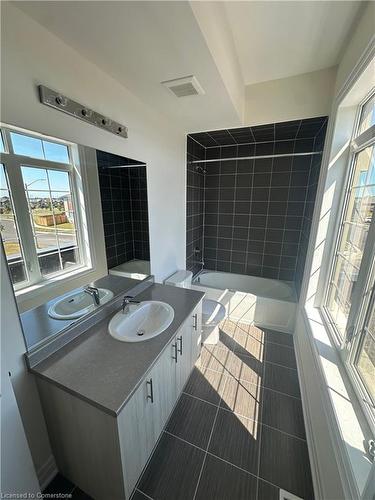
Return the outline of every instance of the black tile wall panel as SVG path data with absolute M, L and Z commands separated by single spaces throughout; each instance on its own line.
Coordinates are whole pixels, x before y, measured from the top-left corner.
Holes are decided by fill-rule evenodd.
M 98 151 L 97 156 L 102 209 L 107 263 L 109 269 L 133 259 L 149 260 L 148 204 L 147 199 L 146 166 L 127 168 L 111 169 L 105 168 L 109 165 L 124 165 L 124 159 L 115 155 Z
M 201 262 L 203 255 L 203 234 L 204 212 L 204 195 L 205 177 L 201 168 L 197 169 L 195 165 L 190 162 L 197 160 L 205 159 L 205 148 L 195 140 L 187 137 L 187 172 L 186 211 L 186 268 L 196 274 L 202 267 Z
M 322 155 L 245 159 L 241 157 L 321 151 L 323 147 L 327 121 L 326 117 L 261 126 L 201 133 L 188 136 L 187 239 L 187 268 L 197 272 L 203 267 L 197 264 L 201 257 L 194 254 L 194 248 L 203 249 L 204 268 L 208 269 L 259 276 L 296 282 L 296 287 L 299 292 L 302 277 Z M 205 175 L 196 171 L 196 165 L 189 162 L 203 160 L 218 160 L 199 164 L 207 171 Z M 235 158 L 229 161 L 220 161 L 225 158 Z

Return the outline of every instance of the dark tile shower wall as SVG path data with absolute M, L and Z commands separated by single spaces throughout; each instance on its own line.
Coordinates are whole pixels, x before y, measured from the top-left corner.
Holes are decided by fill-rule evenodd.
M 198 205 L 204 207 L 204 217 L 198 218 L 194 240 L 188 238 L 187 267 L 196 272 L 201 266 L 192 265 L 191 241 L 199 246 L 199 234 L 204 233 L 203 250 L 205 268 L 209 269 L 298 282 L 296 286 L 299 290 L 306 255 L 309 227 L 305 222 L 311 219 L 320 167 L 321 156 L 289 156 L 276 158 L 242 159 L 226 161 L 220 161 L 227 158 L 321 151 L 324 140 L 326 117 L 314 119 L 295 121 L 256 127 L 217 131 L 195 134 L 188 137 L 188 159 L 189 155 L 189 141 L 195 140 L 205 148 L 205 160 L 218 160 L 201 164 L 206 170 L 203 202 L 196 192 L 188 194 L 188 203 L 197 205 L 188 209 L 188 214 L 199 210 Z M 194 171 L 196 164 L 188 164 L 188 174 Z
M 100 186 L 107 261 L 108 269 L 133 259 L 149 260 L 148 206 L 147 201 L 146 166 L 139 167 L 112 169 L 105 168 L 110 165 L 124 164 L 124 159 L 108 153 L 97 152 L 97 157 L 99 172 L 99 182 Z
M 150 260 L 149 243 L 149 232 L 148 209 L 147 188 L 146 171 L 146 167 L 143 166 L 139 167 L 134 167 L 124 170 L 128 170 L 130 183 L 130 195 L 132 219 L 132 228 L 133 240 L 134 258 L 142 260 Z
M 202 260 L 203 240 L 204 206 L 204 189 L 205 177 L 201 170 L 196 170 L 195 165 L 190 163 L 191 161 L 205 159 L 205 148 L 194 140 L 188 137 L 187 142 L 187 209 L 186 257 L 186 267 L 195 274 L 203 267 L 198 263 Z M 199 248 L 202 253 L 194 253 L 194 248 Z

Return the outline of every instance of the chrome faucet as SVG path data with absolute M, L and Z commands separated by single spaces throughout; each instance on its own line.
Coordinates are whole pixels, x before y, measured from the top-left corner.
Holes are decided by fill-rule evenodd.
M 89 286 L 88 286 L 84 288 L 84 292 L 90 295 L 93 299 L 95 305 L 100 305 L 100 299 L 99 292 L 98 288 Z
M 129 303 L 138 304 L 141 302 L 136 300 L 131 296 L 124 295 L 126 296 L 123 297 L 122 306 L 122 313 L 124 314 L 128 314 L 129 310 L 128 309 Z

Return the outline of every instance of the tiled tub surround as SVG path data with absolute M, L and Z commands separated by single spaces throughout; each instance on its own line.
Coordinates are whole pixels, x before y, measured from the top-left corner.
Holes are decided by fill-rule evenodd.
M 186 242 L 186 254 L 187 268 L 195 274 L 202 268 L 200 261 L 202 260 L 204 215 L 204 198 L 205 176 L 201 169 L 197 169 L 196 165 L 189 163 L 192 161 L 205 159 L 205 148 L 195 141 L 188 138 L 187 143 L 187 207 L 186 211 L 187 215 Z M 195 253 L 194 248 L 199 248 L 202 253 Z
M 231 161 L 220 161 L 225 158 L 322 151 L 327 119 L 324 117 L 256 127 L 199 133 L 188 136 L 188 151 L 194 151 L 193 140 L 205 149 L 205 160 L 218 160 L 200 164 L 207 172 L 202 183 L 205 187 L 198 197 L 195 178 L 191 176 L 195 186 L 188 182 L 187 196 L 188 204 L 188 234 L 191 227 L 200 228 L 199 224 L 193 227 L 189 218 L 203 207 L 204 215 L 197 222 L 202 220 L 204 237 L 202 250 L 206 269 L 237 273 L 296 282 L 299 290 L 307 247 L 301 240 L 303 232 L 305 240 L 309 233 L 309 226 L 304 227 L 305 220 L 310 218 L 314 202 L 322 155 L 310 156 L 293 156 L 256 159 L 235 159 Z M 191 255 L 191 240 L 188 236 L 187 242 L 188 246 L 187 255 Z M 197 166 L 188 162 L 188 175 Z M 187 268 L 196 271 L 188 257 Z M 201 149 L 194 147 L 198 152 L 202 155 Z M 199 241 L 197 236 L 194 241 Z
M 168 500 L 230 500 L 234 499 L 269 500 L 279 500 L 280 488 L 306 500 L 313 499 L 312 483 L 292 337 L 287 334 L 259 329 L 255 327 L 225 320 L 222 325 L 219 344 L 214 347 L 204 347 L 201 357 L 190 377 L 144 473 L 139 482 L 133 500 L 159 499 Z
M 149 247 L 148 208 L 147 193 L 146 170 L 145 166 L 127 168 L 111 169 L 105 167 L 124 163 L 124 159 L 115 155 L 98 151 L 97 156 L 103 218 L 108 269 L 133 259 L 150 260 Z

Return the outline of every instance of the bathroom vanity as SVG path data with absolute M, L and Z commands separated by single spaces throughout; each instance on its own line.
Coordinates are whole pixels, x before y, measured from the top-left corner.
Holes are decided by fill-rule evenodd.
M 133 343 L 119 341 L 109 335 L 108 324 L 114 314 L 113 309 L 110 314 L 57 352 L 30 369 L 36 376 L 53 451 L 59 471 L 95 499 L 116 500 L 129 498 L 144 467 L 188 378 L 200 351 L 201 335 L 202 292 L 154 284 L 135 297 L 141 301 L 160 301 L 170 305 L 174 311 L 173 321 L 167 329 L 157 336 L 146 341 Z

